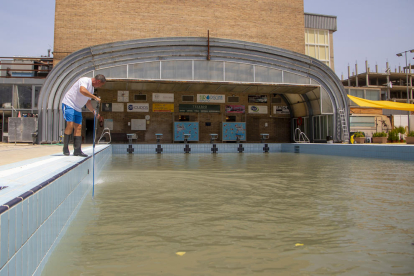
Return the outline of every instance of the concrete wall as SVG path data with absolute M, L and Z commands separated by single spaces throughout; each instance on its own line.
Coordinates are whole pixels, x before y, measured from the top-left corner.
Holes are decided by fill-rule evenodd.
M 77 50 L 94 45 L 118 41 L 146 38 L 161 37 L 206 37 L 209 29 L 211 37 L 216 37 L 233 39 L 259 43 L 287 49 L 304 54 L 304 7 L 303 0 L 228 0 L 224 1 L 218 0 L 205 1 L 201 0 L 189 0 L 173 1 L 155 0 L 151 1 L 143 0 L 125 0 L 121 1 L 109 0 L 91 0 L 80 3 L 74 0 L 56 0 L 54 46 L 54 60 L 55 64 L 69 54 Z

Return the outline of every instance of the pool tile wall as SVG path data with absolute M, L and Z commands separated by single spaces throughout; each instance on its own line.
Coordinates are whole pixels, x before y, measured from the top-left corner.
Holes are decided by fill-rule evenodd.
M 70 221 L 72 220 L 84 198 L 90 190 L 92 182 L 92 158 L 89 158 L 54 181 L 4 212 L 0 216 L 0 276 L 7 275 L 40 275 L 49 255 L 60 239 Z M 98 175 L 106 161 L 112 156 L 112 148 L 109 146 L 99 152 L 95 157 L 95 164 L 96 176 Z
M 302 143 L 268 143 L 269 153 L 276 152 L 286 152 L 308 154 L 333 155 L 337 156 L 356 157 L 370 158 L 391 159 L 406 161 L 414 161 L 414 145 L 392 145 L 388 144 L 384 145 L 376 144 L 324 144 Z M 265 144 L 259 143 L 244 143 L 240 144 L 234 143 L 216 143 L 217 154 L 224 153 L 239 153 L 238 149 L 241 144 L 244 153 L 258 153 L 265 152 L 264 148 Z M 157 144 L 132 144 L 133 154 L 144 154 L 156 153 Z M 175 144 L 160 144 L 163 154 L 168 153 L 184 153 L 185 144 L 181 143 Z M 190 149 L 189 153 L 212 153 L 213 144 L 195 144 L 188 143 Z M 113 149 L 113 154 L 128 154 L 127 150 L 129 145 L 125 144 L 120 144 L 116 145 L 112 145 Z
M 257 143 L 244 143 L 240 144 L 234 143 L 216 143 L 216 148 L 218 149 L 216 153 L 238 153 L 239 145 L 242 145 L 244 153 L 251 153 L 264 152 L 265 144 Z M 146 153 L 144 154 L 156 153 L 157 144 L 132 144 L 133 152 L 131 152 L 135 154 L 139 154 Z M 180 142 L 176 144 L 159 144 L 162 148 L 162 153 L 185 153 L 184 149 L 186 145 Z M 213 144 L 195 144 L 189 143 L 188 145 L 190 149 L 189 153 L 212 153 Z M 112 145 L 113 149 L 112 148 L 113 154 L 128 154 L 128 144 L 119 144 L 117 145 Z M 268 152 L 280 152 L 282 144 L 276 143 L 267 143 L 269 148 Z
M 414 161 L 414 145 L 398 145 L 362 144 L 309 144 L 301 143 L 303 144 L 296 143 L 298 144 L 282 144 L 281 151 L 284 152 L 288 152 L 306 154 L 333 155 L 337 156 L 356 157 L 399 160 L 404 161 Z

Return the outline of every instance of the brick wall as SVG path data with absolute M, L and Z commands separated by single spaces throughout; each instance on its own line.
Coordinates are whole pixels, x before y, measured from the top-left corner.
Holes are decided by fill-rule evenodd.
M 55 63 L 74 51 L 90 46 L 118 41 L 156 37 L 206 37 L 209 29 L 211 37 L 234 39 L 270 45 L 304 53 L 304 9 L 303 0 L 191 0 L 95 0 L 84 1 L 80 4 L 74 0 L 56 0 L 54 53 Z
M 139 91 L 129 90 L 129 103 L 149 103 L 150 112 L 126 112 L 127 103 L 123 103 L 125 112 L 99 112 L 106 119 L 113 119 L 114 129 L 110 132 L 117 138 L 115 142 L 127 143 L 126 133 L 137 133 L 138 137 L 137 143 L 156 143 L 155 133 L 163 133 L 163 143 L 173 143 L 173 122 L 178 120 L 179 115 L 185 115 L 190 116 L 190 121 L 199 121 L 199 142 L 207 144 L 210 140 L 210 133 L 215 133 L 219 135 L 218 140 L 221 141 L 222 137 L 222 122 L 225 122 L 228 115 L 235 116 L 237 122 L 246 122 L 247 136 L 247 142 L 260 142 L 260 133 L 266 133 L 270 134 L 270 139 L 266 142 L 290 142 L 290 126 L 291 120 L 289 115 L 277 115 L 271 114 L 273 104 L 270 103 L 270 97 L 268 97 L 268 103 L 261 103 L 256 105 L 267 105 L 269 114 L 251 114 L 247 113 L 248 101 L 248 95 L 256 95 L 254 94 L 239 94 L 239 103 L 230 103 L 236 105 L 245 105 L 246 109 L 246 114 L 226 113 L 225 108 L 229 103 L 210 103 L 214 105 L 220 105 L 221 113 L 179 113 L 179 105 L 183 95 L 193 95 L 195 100 L 198 93 L 190 92 L 174 92 L 174 113 L 168 112 L 152 112 L 152 91 Z M 117 95 L 117 90 L 109 90 L 99 89 L 97 94 L 101 97 L 103 103 L 116 103 Z M 150 115 L 150 119 L 145 131 L 140 131 L 132 130 L 128 123 L 133 119 L 145 119 L 145 115 Z M 134 101 L 134 95 L 140 93 L 147 95 L 147 101 L 138 102 Z M 82 134 L 84 137 L 85 131 L 85 119 L 93 119 L 92 113 L 84 113 L 84 118 Z M 104 128 L 98 125 L 97 136 L 99 137 Z M 232 93 L 219 93 L 227 97 L 232 95 Z M 190 103 L 186 102 L 183 104 L 200 104 L 195 101 Z

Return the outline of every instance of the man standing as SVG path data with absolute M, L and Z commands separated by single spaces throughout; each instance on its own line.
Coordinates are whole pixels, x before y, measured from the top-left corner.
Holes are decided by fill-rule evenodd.
M 67 123 L 64 133 L 64 138 L 63 155 L 71 155 L 68 148 L 69 138 L 74 129 L 74 155 L 84 157 L 88 156 L 81 151 L 81 143 L 82 139 L 81 135 L 82 125 L 82 107 L 86 105 L 87 108 L 96 115 L 91 103 L 90 98 L 100 102 L 99 98 L 93 95 L 94 91 L 94 88 L 98 88 L 105 84 L 106 80 L 105 76 L 100 74 L 92 78 L 84 77 L 79 79 L 69 90 L 65 95 L 62 101 L 62 109 L 64 117 Z M 97 118 L 99 118 L 99 114 Z

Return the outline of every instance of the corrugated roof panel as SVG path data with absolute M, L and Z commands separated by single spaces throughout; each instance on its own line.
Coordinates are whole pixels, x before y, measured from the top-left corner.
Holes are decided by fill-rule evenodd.
M 337 18 L 336 16 L 324 15 L 317 14 L 305 13 L 305 28 L 320 29 L 324 29 L 333 31 L 337 31 Z

